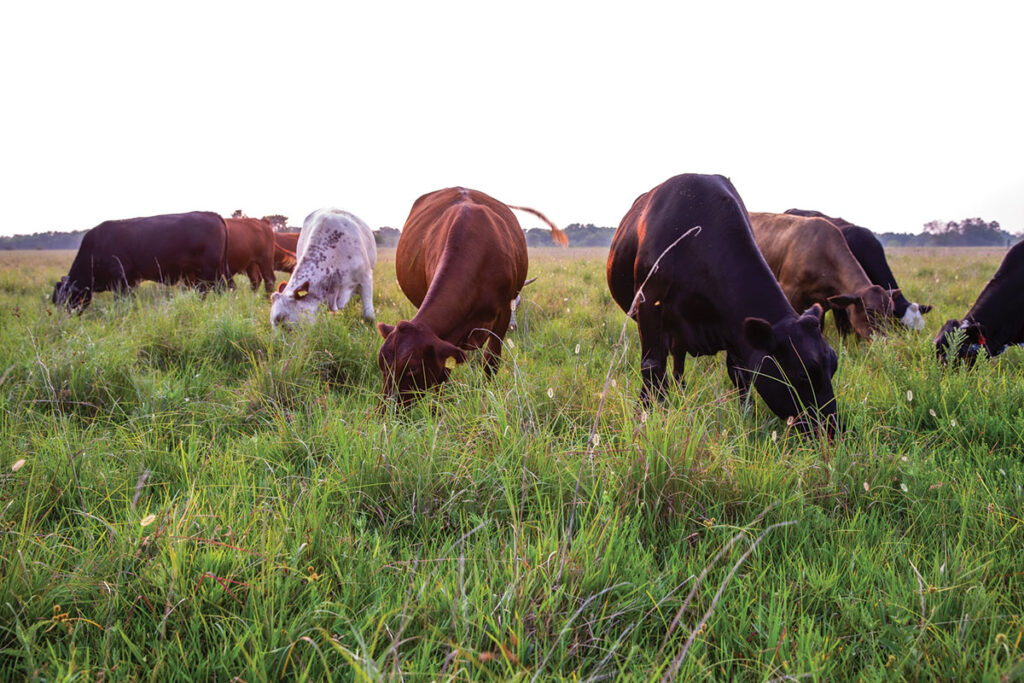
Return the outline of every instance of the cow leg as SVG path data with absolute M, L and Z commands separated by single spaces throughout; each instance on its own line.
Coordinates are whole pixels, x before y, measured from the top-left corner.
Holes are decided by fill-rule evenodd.
M 375 313 L 373 305 L 373 278 L 372 271 L 368 271 L 364 276 L 359 286 L 360 296 L 362 303 L 362 316 L 365 321 L 372 322 L 375 320 Z
M 500 311 L 489 336 L 488 337 L 483 358 L 484 368 L 487 377 L 491 377 L 497 371 L 500 361 L 503 344 L 503 339 L 508 329 L 511 317 L 511 309 Z
M 273 253 L 272 250 L 267 258 L 266 256 L 259 265 L 259 271 L 264 283 L 266 292 L 269 294 L 275 291 L 276 287 L 276 277 L 274 268 Z M 254 289 L 258 288 L 258 284 Z
M 251 289 L 254 293 L 256 291 L 262 278 L 259 265 L 251 262 L 246 271 L 247 276 L 250 281 Z
M 678 339 L 672 339 L 671 352 L 673 360 L 673 378 L 679 384 L 681 389 L 685 387 L 685 382 L 683 378 L 685 366 L 685 360 L 686 352 L 685 348 Z
M 853 329 L 849 316 L 845 310 L 837 309 L 832 309 L 836 327 L 841 337 L 847 337 L 853 330 Z
M 741 401 L 745 400 L 748 394 L 751 380 L 751 373 L 741 365 L 736 357 L 730 353 L 726 353 L 727 374 L 739 392 L 739 397 Z
M 350 286 L 346 285 L 336 290 L 329 303 L 329 310 L 333 312 L 343 309 L 347 304 L 350 299 L 354 289 Z
M 637 319 L 641 343 L 641 370 L 643 385 L 641 392 L 641 401 L 649 406 L 653 396 L 660 400 L 664 400 L 666 396 L 666 371 L 669 344 L 663 329 L 663 322 L 660 308 L 647 301 L 638 306 Z

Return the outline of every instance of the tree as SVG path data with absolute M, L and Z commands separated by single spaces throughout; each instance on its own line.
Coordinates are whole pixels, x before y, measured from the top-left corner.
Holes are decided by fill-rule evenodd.
M 245 211 L 241 209 L 237 209 L 232 213 L 231 218 L 236 219 L 240 219 L 246 217 Z
M 262 220 L 267 221 L 272 227 L 277 232 L 287 231 L 287 217 L 279 214 L 273 214 L 273 215 L 262 216 Z

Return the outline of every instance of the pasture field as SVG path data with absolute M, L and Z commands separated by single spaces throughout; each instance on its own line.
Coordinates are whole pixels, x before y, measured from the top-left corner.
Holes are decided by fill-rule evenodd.
M 240 277 L 238 290 L 207 295 L 149 284 L 128 298 L 101 294 L 81 317 L 58 312 L 48 298 L 73 253 L 0 252 L 0 680 L 659 680 L 1021 680 L 1024 676 L 1024 351 L 1015 349 L 970 371 L 939 368 L 929 341 L 945 318 L 962 316 L 1002 259 L 1003 250 L 890 250 L 890 262 L 909 299 L 934 304 L 925 333 L 898 330 L 870 344 L 837 338 L 829 315 L 826 331 L 840 358 L 834 386 L 847 432 L 830 442 L 801 439 L 756 400 L 745 406 L 736 401 L 720 357 L 688 360 L 685 387 L 646 413 L 638 408 L 639 354 L 636 329 L 615 306 L 604 283 L 605 250 L 532 250 L 531 277 L 501 369 L 489 382 L 477 363 L 457 368 L 448 387 L 404 412 L 381 406 L 377 329 L 360 321 L 358 303 L 287 334 L 271 332 L 268 300 Z M 375 277 L 377 319 L 392 324 L 414 313 L 395 282 L 393 250 L 384 250 Z

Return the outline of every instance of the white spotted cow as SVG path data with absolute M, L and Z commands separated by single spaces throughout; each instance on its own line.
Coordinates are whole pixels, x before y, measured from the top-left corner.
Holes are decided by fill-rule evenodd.
M 336 209 L 326 208 L 311 213 L 305 220 L 296 248 L 297 263 L 287 283 L 282 283 L 271 297 L 272 303 L 270 318 L 273 325 L 291 325 L 311 318 L 322 304 L 332 312 L 344 308 L 355 290 L 359 290 L 363 308 L 362 315 L 365 320 L 373 321 L 375 317 L 372 299 L 373 272 L 376 262 L 376 244 L 371 230 L 362 220 L 350 213 Z

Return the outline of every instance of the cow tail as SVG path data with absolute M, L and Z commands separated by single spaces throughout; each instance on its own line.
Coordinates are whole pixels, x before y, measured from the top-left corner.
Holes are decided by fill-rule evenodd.
M 534 215 L 546 223 L 550 228 L 553 241 L 562 246 L 568 246 L 569 242 L 568 238 L 564 231 L 560 230 L 553 222 L 540 212 L 534 209 L 527 207 L 509 205 L 509 208 L 526 212 Z

